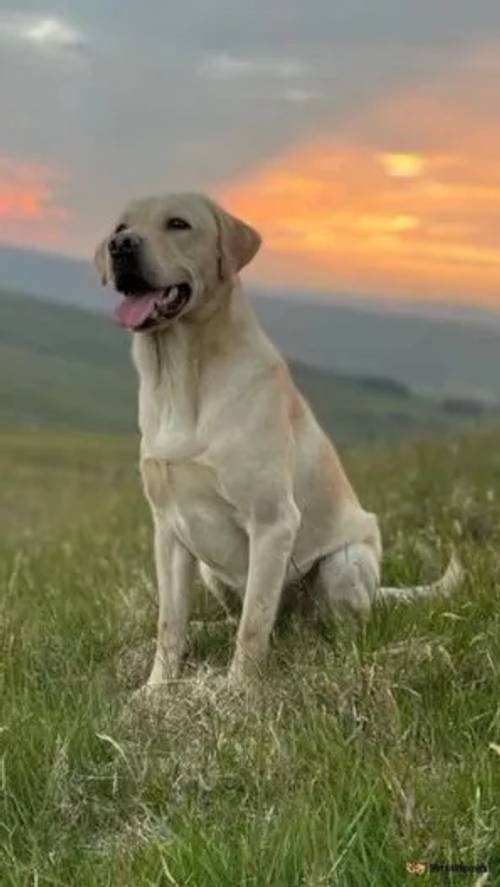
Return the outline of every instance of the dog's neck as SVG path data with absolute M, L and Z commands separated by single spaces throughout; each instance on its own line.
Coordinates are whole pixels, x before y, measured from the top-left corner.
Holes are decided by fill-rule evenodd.
M 141 384 L 153 389 L 162 389 L 161 394 L 165 396 L 165 385 L 173 390 L 168 397 L 169 402 L 177 401 L 185 391 L 189 396 L 190 401 L 196 400 L 195 396 L 200 374 L 207 356 L 220 348 L 222 336 L 229 342 L 234 342 L 234 331 L 230 328 L 251 321 L 253 316 L 250 307 L 243 298 L 239 281 L 221 283 L 216 293 L 204 304 L 163 330 L 133 334 L 132 353 Z
M 203 449 L 203 436 L 199 430 L 219 408 L 232 384 L 225 367 L 229 360 L 234 367 L 234 353 L 238 351 L 240 365 L 251 356 L 252 362 L 256 361 L 255 343 L 261 341 L 270 347 L 263 347 L 263 352 L 274 350 L 259 327 L 252 308 L 242 294 L 238 280 L 225 284 L 199 312 L 195 310 L 167 329 L 158 332 L 134 334 L 132 354 L 139 376 L 139 422 L 143 440 L 143 449 L 150 454 L 157 453 L 170 461 L 182 461 L 193 456 L 198 449 Z M 205 414 L 200 416 L 200 405 L 203 401 Z

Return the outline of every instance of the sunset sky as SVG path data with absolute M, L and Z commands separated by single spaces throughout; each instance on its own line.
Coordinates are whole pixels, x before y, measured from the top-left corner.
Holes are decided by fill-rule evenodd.
M 0 241 L 87 257 L 120 210 L 124 197 L 173 190 L 205 190 L 260 229 L 266 246 L 246 276 L 256 283 L 290 288 L 462 302 L 500 308 L 500 3 L 496 0 L 338 0 L 282 0 L 241 4 L 228 0 L 150 0 L 145 5 L 123 0 L 7 4 L 0 0 Z

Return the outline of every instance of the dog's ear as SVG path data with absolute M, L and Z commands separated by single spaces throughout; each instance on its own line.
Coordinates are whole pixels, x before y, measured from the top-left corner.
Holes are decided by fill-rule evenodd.
M 252 260 L 260 248 L 261 238 L 257 231 L 249 225 L 216 205 L 215 212 L 219 233 L 219 265 L 221 278 L 227 278 L 238 272 Z
M 105 286 L 108 282 L 108 274 L 106 257 L 107 241 L 105 238 L 98 246 L 94 255 L 94 263 L 103 286 Z

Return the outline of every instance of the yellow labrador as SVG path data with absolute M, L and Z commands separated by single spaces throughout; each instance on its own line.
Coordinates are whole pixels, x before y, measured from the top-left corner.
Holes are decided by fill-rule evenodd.
M 260 327 L 240 288 L 238 272 L 253 259 L 262 241 L 256 231 L 201 195 L 180 194 L 131 202 L 112 233 L 97 248 L 95 262 L 103 283 L 110 281 L 123 298 L 115 311 L 116 321 L 133 332 L 133 356 L 139 375 L 139 419 L 141 434 L 141 470 L 154 521 L 159 603 L 157 650 L 148 685 L 153 686 L 178 675 L 185 645 L 191 590 L 197 562 L 205 583 L 219 597 L 222 590 L 232 589 L 243 601 L 230 677 L 238 681 L 262 666 L 280 603 L 299 576 L 306 576 L 316 599 L 331 608 L 346 606 L 363 615 L 377 598 L 407 598 L 449 592 L 460 579 L 458 564 L 452 563 L 442 580 L 430 586 L 408 589 L 383 589 L 379 586 L 382 545 L 376 517 L 362 508 L 334 449 L 292 381 L 286 363 Z

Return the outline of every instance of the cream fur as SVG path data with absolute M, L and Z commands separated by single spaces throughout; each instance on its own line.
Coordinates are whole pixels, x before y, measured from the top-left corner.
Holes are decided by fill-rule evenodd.
M 230 676 L 239 681 L 263 664 L 280 602 L 290 583 L 316 565 L 314 593 L 331 608 L 346 604 L 359 613 L 367 613 L 379 590 L 381 539 L 376 517 L 361 507 L 333 446 L 320 427 L 303 397 L 296 391 L 285 362 L 260 327 L 243 293 L 236 273 L 254 256 L 261 239 L 253 230 L 201 195 L 177 195 L 134 202 L 123 215 L 127 225 L 144 239 L 147 272 L 159 287 L 175 284 L 181 272 L 193 280 L 193 299 L 179 319 L 133 335 L 133 357 L 139 376 L 139 421 L 141 433 L 141 471 L 154 522 L 159 601 L 157 652 L 149 682 L 150 686 L 178 676 L 185 644 L 192 581 L 197 562 L 208 585 L 219 597 L 227 588 L 235 592 L 243 603 Z M 193 229 L 188 232 L 166 232 L 160 221 L 170 213 L 187 217 Z M 105 240 L 96 251 L 96 263 L 103 281 L 114 278 Z M 434 594 L 435 585 L 415 593 Z M 387 598 L 399 592 L 387 589 Z

